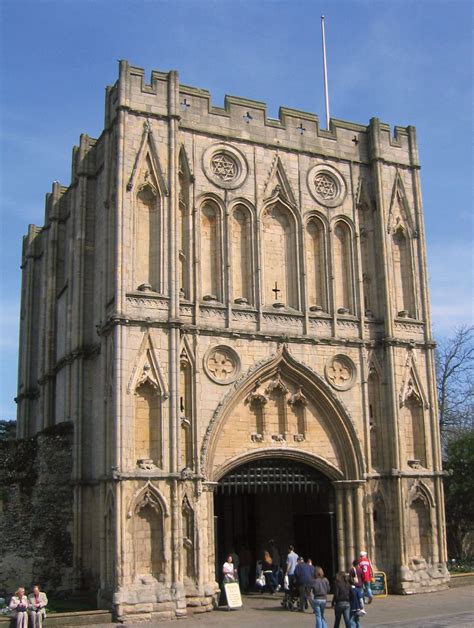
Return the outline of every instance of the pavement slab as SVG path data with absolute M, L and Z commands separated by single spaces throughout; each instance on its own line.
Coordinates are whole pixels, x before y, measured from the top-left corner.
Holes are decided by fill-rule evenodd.
M 408 596 L 389 595 L 388 597 L 375 599 L 373 604 L 367 606 L 367 615 L 363 618 L 361 626 L 375 626 L 379 628 L 474 628 L 474 586 L 466 586 L 439 592 Z M 184 628 L 277 628 L 285 626 L 287 628 L 313 628 L 315 624 L 314 615 L 309 610 L 304 613 L 284 610 L 281 605 L 282 595 L 256 595 L 243 596 L 243 608 L 229 611 L 223 607 L 211 612 L 180 619 L 178 624 Z M 174 626 L 176 621 L 168 622 L 148 622 L 138 624 L 142 628 L 162 628 L 167 625 Z M 329 628 L 334 625 L 334 612 L 328 607 L 325 614 Z M 137 624 L 115 624 L 124 628 L 135 628 Z M 109 624 L 95 628 L 112 628 Z

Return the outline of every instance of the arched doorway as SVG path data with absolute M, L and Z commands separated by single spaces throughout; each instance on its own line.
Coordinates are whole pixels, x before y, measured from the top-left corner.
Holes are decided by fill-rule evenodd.
M 252 557 L 250 580 L 252 586 L 255 561 L 261 559 L 264 549 L 268 549 L 268 540 L 273 539 L 280 552 L 283 566 L 289 544 L 293 545 L 297 553 L 305 558 L 312 558 L 313 563 L 321 565 L 328 577 L 333 577 L 337 569 L 337 551 L 334 490 L 330 480 L 317 469 L 307 464 L 283 457 L 276 456 L 259 458 L 235 467 L 220 479 L 217 485 L 214 498 L 216 557 L 216 579 L 221 580 L 221 567 L 228 553 L 233 549 L 238 554 L 246 546 Z

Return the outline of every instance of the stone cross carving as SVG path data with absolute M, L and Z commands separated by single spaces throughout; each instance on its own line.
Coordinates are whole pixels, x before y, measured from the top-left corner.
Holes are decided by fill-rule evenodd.
M 339 385 L 344 385 L 350 380 L 352 375 L 349 368 L 344 364 L 338 360 L 334 360 L 332 364 L 328 369 L 328 377 L 334 384 Z
M 282 291 L 277 287 L 277 283 L 275 280 L 275 288 L 271 289 L 273 290 L 271 291 L 275 293 L 275 301 L 279 300 L 278 299 L 278 293 Z
M 207 366 L 210 372 L 218 379 L 223 380 L 227 378 L 235 369 L 235 365 L 233 361 L 230 356 L 222 351 L 217 351 L 209 357 Z

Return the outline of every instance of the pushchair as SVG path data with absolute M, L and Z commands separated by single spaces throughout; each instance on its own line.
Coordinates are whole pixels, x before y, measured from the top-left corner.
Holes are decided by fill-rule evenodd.
M 289 582 L 289 586 L 284 588 L 284 596 L 281 602 L 282 607 L 286 610 L 297 610 L 299 603 L 299 589 L 296 578 L 292 577 Z

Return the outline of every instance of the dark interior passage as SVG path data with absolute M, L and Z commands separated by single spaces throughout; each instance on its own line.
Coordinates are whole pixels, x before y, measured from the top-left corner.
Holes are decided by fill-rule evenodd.
M 289 543 L 293 545 L 297 553 L 305 558 L 311 558 L 314 564 L 320 564 L 328 576 L 333 578 L 337 564 L 333 489 L 328 479 L 312 467 L 281 458 L 272 458 L 246 464 L 233 470 L 220 481 L 215 497 L 216 577 L 220 582 L 222 565 L 228 554 L 233 550 L 239 554 L 246 545 L 252 555 L 251 578 L 252 583 L 256 559 L 262 559 L 263 551 L 269 547 L 268 540 L 273 539 L 280 552 L 282 564 L 285 560 Z

